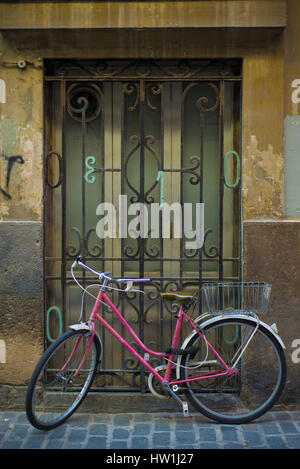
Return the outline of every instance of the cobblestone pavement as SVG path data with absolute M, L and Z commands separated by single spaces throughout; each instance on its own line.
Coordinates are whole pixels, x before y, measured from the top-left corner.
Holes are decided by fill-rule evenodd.
M 280 411 L 272 411 L 254 422 L 243 425 L 225 425 L 215 423 L 198 414 L 185 417 L 178 413 L 92 414 L 78 413 L 73 415 L 67 422 L 56 429 L 47 432 L 38 430 L 32 427 L 27 420 L 23 412 L 0 411 L 0 449 L 138 449 L 179 449 L 183 450 L 218 449 L 300 449 L 300 412 Z

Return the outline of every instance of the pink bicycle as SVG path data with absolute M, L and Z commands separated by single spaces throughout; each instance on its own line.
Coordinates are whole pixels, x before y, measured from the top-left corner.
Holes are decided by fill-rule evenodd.
M 160 295 L 166 301 L 176 301 L 180 305 L 173 337 L 169 348 L 163 351 L 152 351 L 143 343 L 107 295 L 105 290 L 112 288 L 109 284 L 113 280 L 126 285 L 125 291 L 129 291 L 135 282 L 146 282 L 151 279 L 112 279 L 108 273 L 100 273 L 85 265 L 79 257 L 74 263 L 71 270 L 74 280 L 79 284 L 74 275 L 73 268 L 78 265 L 97 276 L 101 283 L 89 320 L 69 326 L 70 330 L 61 335 L 44 353 L 37 365 L 29 382 L 26 399 L 26 411 L 28 419 L 34 427 L 46 430 L 54 428 L 66 421 L 80 406 L 87 394 L 97 373 L 101 373 L 100 369 L 102 349 L 101 339 L 95 330 L 95 321 L 99 321 L 149 372 L 148 381 L 150 391 L 160 398 L 173 397 L 181 407 L 184 415 L 188 415 L 188 405 L 183 394 L 194 408 L 215 421 L 233 424 L 249 422 L 267 412 L 278 400 L 284 387 L 286 378 L 286 362 L 284 354 L 284 344 L 280 338 L 275 324 L 270 326 L 260 320 L 258 314 L 266 311 L 270 292 L 270 285 L 262 282 L 244 283 L 214 283 L 202 285 L 209 310 L 193 320 L 189 311 L 191 307 L 197 300 L 193 292 L 165 292 Z M 110 308 L 145 355 L 138 353 L 99 313 L 101 306 Z M 180 343 L 183 320 L 191 326 L 191 333 Z M 166 363 L 153 369 L 149 361 L 150 355 L 160 359 Z

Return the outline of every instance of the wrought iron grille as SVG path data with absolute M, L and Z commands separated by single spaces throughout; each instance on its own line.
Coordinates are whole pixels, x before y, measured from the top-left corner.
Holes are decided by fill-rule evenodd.
M 81 293 L 75 286 L 69 273 L 73 259 L 81 253 L 89 265 L 97 270 L 110 271 L 116 276 L 150 276 L 152 281 L 144 286 L 144 293 L 111 293 L 113 299 L 146 344 L 156 350 L 163 350 L 169 343 L 177 305 L 162 304 L 158 291 L 175 291 L 188 288 L 198 291 L 199 301 L 195 314 L 202 310 L 201 283 L 210 281 L 240 280 L 241 263 L 240 230 L 240 63 L 236 61 L 129 61 L 46 61 L 45 94 L 45 162 L 44 167 L 45 189 L 45 335 L 47 343 L 55 338 L 67 325 L 76 321 L 80 313 Z M 116 237 L 99 238 L 96 232 L 100 218 L 96 208 L 103 202 L 112 202 L 121 211 L 127 211 L 128 226 L 135 221 L 128 211 L 130 205 L 139 202 L 149 206 L 163 201 L 171 203 L 204 203 L 204 243 L 201 249 L 186 249 L 184 236 L 178 239 L 172 216 L 170 222 L 170 237 L 141 237 L 133 238 L 119 231 Z M 145 370 L 103 330 L 99 330 L 104 345 L 103 372 L 94 385 L 95 389 L 146 391 Z M 78 272 L 78 277 L 86 288 L 94 282 L 84 272 Z M 120 330 L 111 313 L 106 310 L 102 313 L 111 320 L 114 327 Z M 127 195 L 127 206 L 119 206 L 119 195 Z M 84 305 L 85 314 L 90 310 L 91 303 L 87 296 Z

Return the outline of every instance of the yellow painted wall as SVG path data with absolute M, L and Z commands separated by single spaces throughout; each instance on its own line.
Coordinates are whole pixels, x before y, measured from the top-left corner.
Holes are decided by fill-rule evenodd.
M 299 320 L 299 282 L 296 276 L 297 257 L 292 255 L 300 250 L 293 226 L 283 223 L 286 217 L 285 198 L 285 156 L 284 125 L 286 116 L 298 116 L 300 103 L 292 101 L 293 81 L 300 78 L 300 31 L 299 27 L 300 7 L 298 0 L 268 0 L 181 2 L 121 2 L 77 3 L 73 12 L 68 5 L 25 4 L 13 9 L 12 4 L 0 3 L 1 50 L 0 65 L 0 78 L 5 84 L 5 102 L 0 103 L 1 115 L 0 139 L 1 149 L 7 156 L 20 155 L 24 160 L 23 164 L 15 164 L 11 173 L 9 188 L 10 200 L 0 195 L 0 224 L 9 221 L 41 223 L 43 210 L 43 182 L 42 177 L 43 155 L 43 58 L 214 58 L 243 58 L 242 108 L 242 214 L 245 237 L 245 274 L 258 277 L 273 282 L 277 294 L 271 316 L 283 327 L 283 338 L 286 343 L 288 361 L 292 371 L 292 378 L 288 386 L 292 393 L 299 380 L 298 366 L 292 361 L 293 341 L 300 335 Z M 36 318 L 40 318 L 35 337 L 31 335 L 26 350 L 29 363 L 24 372 L 13 376 L 16 384 L 24 384 L 42 347 L 42 311 L 38 311 Z M 15 346 L 25 353 L 25 347 L 22 343 L 22 333 L 32 331 L 32 324 L 23 313 L 20 305 L 18 310 L 25 328 L 14 338 L 7 329 L 5 339 L 8 346 L 6 357 L 13 356 Z M 0 381 L 4 384 L 11 381 L 13 362 L 5 367 L 0 364 Z M 6 188 L 7 160 L 0 156 L 0 187 Z M 288 264 L 293 274 L 289 290 L 282 288 Z M 277 223 L 273 238 L 270 233 L 270 225 L 263 225 L 261 221 L 267 219 Z M 261 248 L 263 244 L 268 247 L 268 264 L 260 263 L 264 252 Z M 280 255 L 287 260 L 284 273 L 280 271 Z M 5 299 L 8 310 L 15 299 L 11 297 Z M 26 61 L 26 68 L 17 68 L 20 61 Z M 292 249 L 289 243 L 291 231 L 294 245 Z M 281 244 L 276 245 L 276 239 L 281 239 Z M 38 351 L 34 341 L 38 338 Z M 6 317 L 11 318 L 11 310 Z

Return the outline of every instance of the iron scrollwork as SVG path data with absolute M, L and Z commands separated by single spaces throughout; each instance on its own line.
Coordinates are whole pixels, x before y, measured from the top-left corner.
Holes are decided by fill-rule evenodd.
M 77 250 L 75 245 L 70 245 L 66 247 L 66 254 L 74 259 L 80 255 L 84 257 L 89 256 L 95 258 L 97 258 L 102 255 L 102 251 L 101 247 L 97 244 L 95 244 L 91 247 L 88 246 L 89 240 L 91 234 L 97 230 L 94 228 L 90 228 L 87 233 L 83 236 L 81 235 L 80 230 L 76 227 L 72 227 L 70 230 L 77 234 L 78 240 L 78 245 Z
M 103 105 L 103 95 L 101 90 L 99 86 L 92 83 L 86 84 L 74 84 L 69 87 L 67 91 L 66 100 L 66 104 L 67 110 L 71 118 L 76 121 L 81 122 L 84 120 L 86 122 L 90 122 L 96 119 L 102 111 Z
M 158 80 L 159 79 L 173 79 L 190 80 L 199 78 L 220 77 L 240 77 L 240 61 L 236 60 L 229 60 L 223 61 L 219 59 L 191 60 L 186 59 L 172 60 L 155 59 L 133 60 L 98 60 L 78 61 L 70 58 L 69 60 L 57 61 L 53 72 L 55 76 L 84 77 L 88 77 L 98 79 L 148 79 Z

